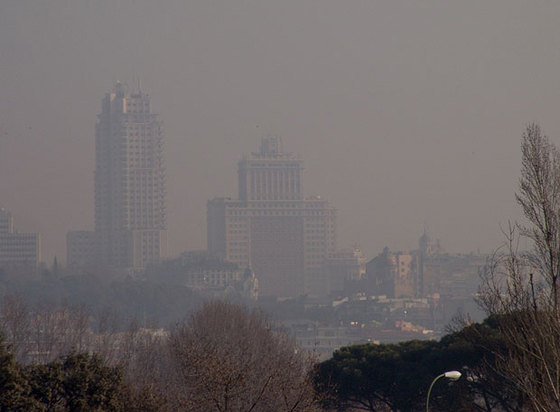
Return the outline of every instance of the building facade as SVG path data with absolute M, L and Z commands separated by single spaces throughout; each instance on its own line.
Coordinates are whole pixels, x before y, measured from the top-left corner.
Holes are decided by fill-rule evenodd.
M 356 282 L 361 280 L 365 276 L 366 260 L 363 254 L 359 248 L 356 247 L 352 249 L 338 250 L 329 254 L 324 270 L 326 271 L 328 284 L 328 291 L 329 295 L 344 295 L 346 291 L 348 282 Z
M 421 261 L 418 253 L 391 252 L 387 247 L 381 253 L 366 264 L 366 278 L 368 293 L 374 295 L 383 295 L 389 298 L 417 298 L 422 297 L 423 281 L 419 275 L 422 271 L 420 265 Z
M 5 273 L 16 274 L 35 274 L 41 259 L 41 238 L 39 233 L 20 233 L 15 231 L 13 219 L 11 213 L 4 209 L 0 209 L 0 267 Z
M 259 152 L 244 156 L 238 164 L 238 179 L 239 199 L 217 198 L 209 201 L 207 205 L 207 235 L 209 252 L 243 267 L 251 267 L 258 279 L 260 296 L 293 297 L 304 294 L 326 295 L 328 286 L 324 265 L 327 258 L 336 248 L 336 210 L 325 200 L 318 197 L 303 199 L 303 160 L 294 154 L 283 152 L 280 137 L 269 137 L 262 139 Z
M 167 254 L 166 218 L 165 197 L 165 170 L 163 154 L 163 134 L 162 123 L 151 110 L 149 96 L 141 91 L 129 93 L 124 85 L 117 83 L 112 92 L 106 94 L 102 102 L 102 106 L 95 129 L 95 219 L 96 251 L 100 263 L 116 268 L 141 269 L 150 263 L 156 262 Z
M 258 283 L 251 269 L 247 268 L 243 269 L 234 263 L 225 261 L 206 252 L 191 251 L 182 253 L 179 257 L 165 260 L 157 264 L 148 266 L 144 274 L 148 280 L 155 279 L 159 282 L 183 286 L 196 290 L 204 296 L 226 296 L 232 292 L 237 295 L 256 300 L 258 296 Z

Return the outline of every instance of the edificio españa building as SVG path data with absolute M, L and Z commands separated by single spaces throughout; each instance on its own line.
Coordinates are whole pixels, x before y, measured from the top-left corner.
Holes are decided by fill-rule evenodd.
M 327 281 L 324 266 L 330 253 L 336 251 L 336 211 L 326 200 L 316 197 L 304 199 L 303 184 L 303 160 L 295 154 L 283 152 L 281 139 L 277 137 L 262 138 L 259 152 L 243 156 L 238 165 L 238 199 L 218 198 L 209 201 L 207 205 L 207 239 L 209 252 L 243 267 L 251 267 L 258 279 L 260 296 L 293 297 L 305 294 L 322 296 L 327 293 Z
M 95 130 L 95 232 L 97 255 L 101 263 L 118 268 L 141 269 L 151 262 L 155 262 L 167 255 L 165 192 L 165 171 L 163 153 L 163 135 L 162 124 L 157 115 L 151 112 L 149 96 L 141 91 L 129 93 L 124 85 L 117 83 L 113 91 L 105 95 Z

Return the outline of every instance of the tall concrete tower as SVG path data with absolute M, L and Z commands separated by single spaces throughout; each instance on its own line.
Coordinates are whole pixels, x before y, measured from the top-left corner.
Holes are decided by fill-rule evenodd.
M 115 268 L 138 269 L 167 255 L 165 191 L 165 170 L 163 154 L 163 139 L 162 122 L 151 112 L 149 96 L 139 90 L 131 94 L 123 84 L 117 83 L 112 92 L 107 93 L 102 101 L 102 106 L 95 129 L 95 231 L 98 257 L 101 263 Z

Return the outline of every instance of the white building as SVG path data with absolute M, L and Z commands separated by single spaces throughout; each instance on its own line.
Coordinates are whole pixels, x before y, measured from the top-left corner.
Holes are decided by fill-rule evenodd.
M 162 122 L 151 112 L 149 95 L 141 92 L 129 93 L 124 85 L 117 83 L 113 91 L 105 95 L 96 126 L 95 187 L 95 230 L 97 241 L 97 254 L 101 263 L 115 268 L 142 269 L 149 263 L 158 261 L 167 254 L 166 218 L 165 199 L 165 171 L 163 153 L 163 139 Z

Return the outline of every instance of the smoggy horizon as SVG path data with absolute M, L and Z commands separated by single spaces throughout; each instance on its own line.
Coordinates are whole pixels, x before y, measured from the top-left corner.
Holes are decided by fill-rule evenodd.
M 345 248 L 358 244 L 368 258 L 376 255 L 386 246 L 395 250 L 415 249 L 424 229 L 449 252 L 488 252 L 503 242 L 501 228 L 521 216 L 514 198 L 520 167 L 520 138 L 527 123 L 538 122 L 553 142 L 560 145 L 560 80 L 557 74 L 560 63 L 560 4 L 507 0 L 452 3 L 436 0 L 422 2 L 253 0 L 216 1 L 132 0 L 85 2 L 23 0 L 0 3 L 0 206 L 12 211 L 18 230 L 42 233 L 43 261 L 66 260 L 65 234 L 70 230 L 93 229 L 94 126 L 105 94 L 119 80 L 150 94 L 153 109 L 164 123 L 169 244 L 171 255 L 206 247 L 206 201 L 215 197 L 237 197 L 237 163 L 243 154 L 256 151 L 263 135 L 280 135 L 285 151 L 297 153 L 305 160 L 304 194 L 326 197 L 338 211 L 338 247 Z

